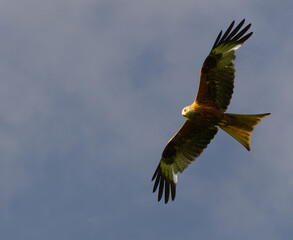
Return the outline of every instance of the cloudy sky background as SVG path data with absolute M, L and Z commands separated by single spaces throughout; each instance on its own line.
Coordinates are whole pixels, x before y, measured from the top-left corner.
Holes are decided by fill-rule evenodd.
M 0 234 L 0 239 L 171 239 L 239 239 L 293 239 L 293 192 L 292 103 L 293 1 L 267 1 L 147 0 L 71 0 L 1 0 L 0 5 Z M 157 202 L 157 195 L 152 193 L 151 177 L 159 161 L 164 146 L 184 121 L 181 111 L 184 106 L 191 104 L 197 91 L 199 72 L 203 61 L 209 52 L 219 31 L 228 27 L 232 20 L 240 21 L 244 18 L 252 25 L 253 36 L 237 51 L 235 89 L 229 112 L 238 113 L 257 113 L 272 112 L 256 129 L 252 137 L 252 151 L 248 152 L 226 133 L 220 131 L 198 160 L 179 176 L 176 201 L 167 204 Z

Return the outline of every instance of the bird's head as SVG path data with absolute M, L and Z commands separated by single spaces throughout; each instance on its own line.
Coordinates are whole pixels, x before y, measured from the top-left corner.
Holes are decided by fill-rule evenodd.
M 187 118 L 189 118 L 189 116 L 192 111 L 192 110 L 191 106 L 188 106 L 184 107 L 182 111 L 182 115 Z

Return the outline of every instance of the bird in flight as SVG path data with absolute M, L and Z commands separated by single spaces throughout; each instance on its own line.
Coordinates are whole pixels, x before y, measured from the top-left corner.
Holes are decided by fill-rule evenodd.
M 169 199 L 170 193 L 173 201 L 176 195 L 177 173 L 181 172 L 200 155 L 217 133 L 219 127 L 237 140 L 250 152 L 250 137 L 255 125 L 259 123 L 263 117 L 271 113 L 259 114 L 249 114 L 251 115 L 225 113 L 230 102 L 232 96 L 234 84 L 235 70 L 233 62 L 236 59 L 235 52 L 254 32 L 246 34 L 251 25 L 249 24 L 241 30 L 245 20 L 244 18 L 233 30 L 234 20 L 222 36 L 222 30 L 218 36 L 213 46 L 211 51 L 204 62 L 200 74 L 200 81 L 197 95 L 194 103 L 182 109 L 182 115 L 186 118 L 185 122 L 179 130 L 169 141 L 162 154 L 161 160 L 151 180 L 155 180 L 153 191 L 154 193 L 158 188 L 158 201 L 160 201 L 165 191 L 165 204 Z

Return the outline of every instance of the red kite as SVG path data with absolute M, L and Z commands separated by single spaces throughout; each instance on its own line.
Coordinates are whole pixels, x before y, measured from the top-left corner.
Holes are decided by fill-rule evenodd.
M 196 159 L 207 146 L 217 133 L 219 127 L 237 140 L 250 152 L 250 137 L 255 125 L 259 123 L 263 117 L 271 113 L 248 115 L 225 113 L 230 102 L 232 96 L 234 84 L 235 70 L 233 62 L 236 59 L 235 52 L 254 32 L 246 33 L 252 24 L 249 24 L 240 31 L 244 23 L 245 19 L 232 31 L 234 20 L 223 35 L 221 30 L 214 44 L 210 53 L 204 62 L 200 74 L 200 81 L 197 96 L 193 103 L 182 110 L 182 115 L 186 117 L 186 121 L 180 129 L 169 141 L 162 154 L 161 160 L 153 176 L 152 181 L 155 180 L 153 191 L 154 192 L 158 189 L 158 201 L 160 201 L 165 190 L 165 203 L 168 203 L 170 192 L 173 201 L 176 195 L 177 173 L 182 173 L 187 166 Z

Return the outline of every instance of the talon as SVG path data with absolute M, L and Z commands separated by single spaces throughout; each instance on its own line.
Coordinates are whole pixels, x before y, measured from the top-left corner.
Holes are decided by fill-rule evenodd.
M 226 120 L 222 120 L 219 124 L 219 126 L 226 126 L 227 125 L 227 121 Z

